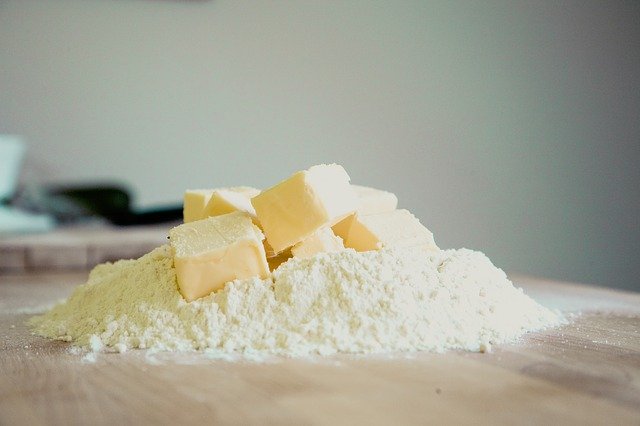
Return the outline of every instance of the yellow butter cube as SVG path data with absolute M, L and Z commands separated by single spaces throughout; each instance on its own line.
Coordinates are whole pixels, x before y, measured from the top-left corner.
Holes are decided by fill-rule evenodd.
M 309 237 L 293 246 L 291 252 L 294 257 L 304 258 L 308 258 L 322 252 L 338 252 L 345 249 L 342 238 L 336 236 L 330 228 L 321 228 Z
M 223 287 L 225 283 L 238 279 L 254 277 L 266 278 L 270 273 L 262 241 L 264 236 L 258 227 L 254 225 L 249 215 L 240 211 L 183 224 L 170 230 L 169 235 L 174 258 L 174 265 L 180 292 L 187 301 L 195 300 Z
M 254 197 L 260 193 L 261 191 L 258 189 L 253 187 L 245 186 L 238 186 L 234 187 L 226 188 L 226 189 L 234 192 L 239 193 L 250 199 Z
M 357 213 L 363 215 L 391 212 L 397 208 L 398 200 L 395 194 L 390 192 L 369 187 L 357 185 L 351 185 L 357 195 L 358 203 Z M 346 239 L 354 219 L 354 216 L 352 215 L 335 224 L 332 228 L 335 234 L 343 239 Z
M 208 203 L 204 209 L 204 213 L 206 217 L 211 216 L 217 216 L 238 211 L 248 213 L 255 221 L 256 214 L 248 196 L 244 193 L 235 191 L 231 189 L 220 189 L 214 191 Z
M 191 222 L 197 220 L 204 219 L 204 210 L 210 200 L 214 190 L 212 189 L 195 189 L 185 191 L 183 205 L 183 219 L 185 223 Z
M 387 247 L 421 247 L 427 250 L 438 250 L 431 232 L 419 222 L 420 221 L 407 210 L 402 209 L 389 212 L 370 215 L 364 215 L 356 214 L 344 246 L 360 251 L 378 250 Z
M 245 186 L 238 187 L 188 190 L 184 193 L 183 218 L 185 223 L 203 219 L 210 216 L 224 214 L 236 211 L 247 211 L 255 216 L 255 214 L 249 200 L 254 196 L 260 193 L 259 189 Z
M 358 205 L 357 212 L 363 215 L 383 213 L 392 211 L 397 208 L 398 200 L 397 196 L 390 192 L 370 187 L 356 185 L 352 185 L 358 199 Z
M 310 236 L 320 228 L 333 225 L 354 212 L 357 207 L 357 200 L 353 189 L 349 183 L 349 176 L 341 166 L 335 164 L 314 166 L 304 171 L 297 172 L 289 178 L 271 188 L 265 190 L 251 200 L 259 221 L 269 243 L 277 254 Z

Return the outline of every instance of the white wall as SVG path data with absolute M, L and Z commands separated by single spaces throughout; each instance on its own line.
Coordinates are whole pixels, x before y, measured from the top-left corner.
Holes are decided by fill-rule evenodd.
M 38 178 L 58 181 L 118 179 L 132 183 L 141 206 L 178 201 L 184 188 L 242 184 L 268 186 L 296 170 L 321 162 L 342 162 L 355 182 L 390 189 L 433 230 L 441 246 L 481 248 L 503 269 L 640 290 L 640 190 L 639 72 L 640 2 L 371 2 L 284 2 L 95 0 L 43 1 L 0 1 L 0 133 L 22 133 L 30 143 L 29 168 Z

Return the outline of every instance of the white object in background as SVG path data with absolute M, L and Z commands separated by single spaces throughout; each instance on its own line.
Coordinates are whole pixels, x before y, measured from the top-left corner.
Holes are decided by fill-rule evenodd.
M 13 135 L 0 135 L 0 199 L 9 198 L 14 194 L 16 187 L 21 165 L 25 150 L 25 144 L 19 136 Z
M 8 200 L 14 195 L 26 147 L 21 137 L 14 135 L 0 135 L 0 202 Z M 11 234 L 48 231 L 53 228 L 54 224 L 53 219 L 47 215 L 27 213 L 11 207 L 0 204 L 0 237 Z
M 17 209 L 4 206 L 0 206 L 0 237 L 11 235 L 27 233 L 42 232 L 51 230 L 54 226 L 53 220 L 50 216 L 41 214 L 34 214 L 21 211 Z

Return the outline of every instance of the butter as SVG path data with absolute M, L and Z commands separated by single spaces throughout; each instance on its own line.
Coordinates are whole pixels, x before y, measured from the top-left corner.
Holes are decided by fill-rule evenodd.
M 348 234 L 355 219 L 355 213 L 348 216 L 332 226 L 332 230 L 334 234 L 345 240 L 348 238 Z
M 291 248 L 291 252 L 294 257 L 305 258 L 311 257 L 318 253 L 325 252 L 337 252 L 345 249 L 342 238 L 336 236 L 330 228 L 322 228 L 315 232 L 309 237 L 298 243 Z
M 169 235 L 173 253 L 179 291 L 187 301 L 193 301 L 223 287 L 225 283 L 233 280 L 254 277 L 266 278 L 270 273 L 262 241 L 264 236 L 258 227 L 254 225 L 249 215 L 241 212 L 234 212 L 180 225 L 170 230 Z
M 219 189 L 214 191 L 208 203 L 204 209 L 204 213 L 205 217 L 222 215 L 238 211 L 248 213 L 255 221 L 256 215 L 255 210 L 251 204 L 250 199 L 245 193 L 235 191 L 232 189 Z
M 270 270 L 273 271 L 283 263 L 290 259 L 292 256 L 291 250 L 287 249 L 277 254 L 266 239 L 264 239 L 263 244 L 265 251 Z
M 238 186 L 234 187 L 226 188 L 227 190 L 239 193 L 250 199 L 254 197 L 260 193 L 261 191 L 258 189 L 253 187 L 245 186 Z
M 274 271 L 276 269 L 282 264 L 292 258 L 292 254 L 290 250 L 285 250 L 285 251 L 270 257 L 268 255 L 267 260 L 270 271 Z
M 352 185 L 358 199 L 358 206 L 357 213 L 364 215 L 383 213 L 392 211 L 396 209 L 398 204 L 398 199 L 396 195 L 390 192 L 369 187 L 357 185 Z
M 190 222 L 204 218 L 204 210 L 208 203 L 214 191 L 213 189 L 197 189 L 193 190 L 189 190 L 185 191 L 183 201 L 183 219 L 185 223 Z
M 357 185 L 352 185 L 358 200 L 358 204 L 357 213 L 363 215 L 375 214 L 389 212 L 393 211 L 397 208 L 398 200 L 396 195 L 390 192 L 369 187 Z M 351 215 L 336 224 L 332 228 L 335 235 L 340 236 L 344 241 L 347 237 L 355 216 Z
M 248 200 L 261 192 L 258 189 L 245 186 L 237 186 L 239 187 L 187 190 L 184 195 L 183 218 L 185 223 L 203 219 L 210 216 L 230 213 L 234 211 L 246 211 L 254 216 L 256 214 Z
M 264 239 L 263 242 L 263 246 L 264 246 L 267 258 L 274 257 L 278 254 L 269 243 L 267 239 Z
M 353 189 L 349 183 L 349 176 L 341 166 L 335 164 L 314 166 L 304 171 L 297 172 L 287 179 L 268 189 L 251 199 L 252 204 L 268 241 L 275 253 L 279 253 L 312 235 L 316 231 L 321 228 L 333 225 L 354 212 L 357 207 L 357 199 Z
M 419 222 L 420 221 L 407 210 L 402 209 L 389 212 L 370 215 L 355 215 L 345 243 L 346 247 L 361 251 L 377 250 L 387 247 L 422 247 L 427 250 L 438 250 L 431 232 Z

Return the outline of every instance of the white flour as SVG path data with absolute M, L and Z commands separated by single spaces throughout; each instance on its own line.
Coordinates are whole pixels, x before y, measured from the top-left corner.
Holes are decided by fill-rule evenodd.
M 267 354 L 302 356 L 310 354 L 357 353 L 460 349 L 475 351 L 489 350 L 492 344 L 512 341 L 526 332 L 556 325 L 562 321 L 559 315 L 539 305 L 513 286 L 502 270 L 495 267 L 484 254 L 464 249 L 427 253 L 417 250 L 386 250 L 358 253 L 352 250 L 318 255 L 309 259 L 292 259 L 277 269 L 270 280 L 240 280 L 228 283 L 222 291 L 187 304 L 178 293 L 170 249 L 163 246 L 137 260 L 128 260 L 98 266 L 91 272 L 88 283 L 78 288 L 70 298 L 47 313 L 30 320 L 37 334 L 72 342 L 96 352 L 107 350 L 121 352 L 134 348 L 174 351 L 208 350 L 222 353 Z

